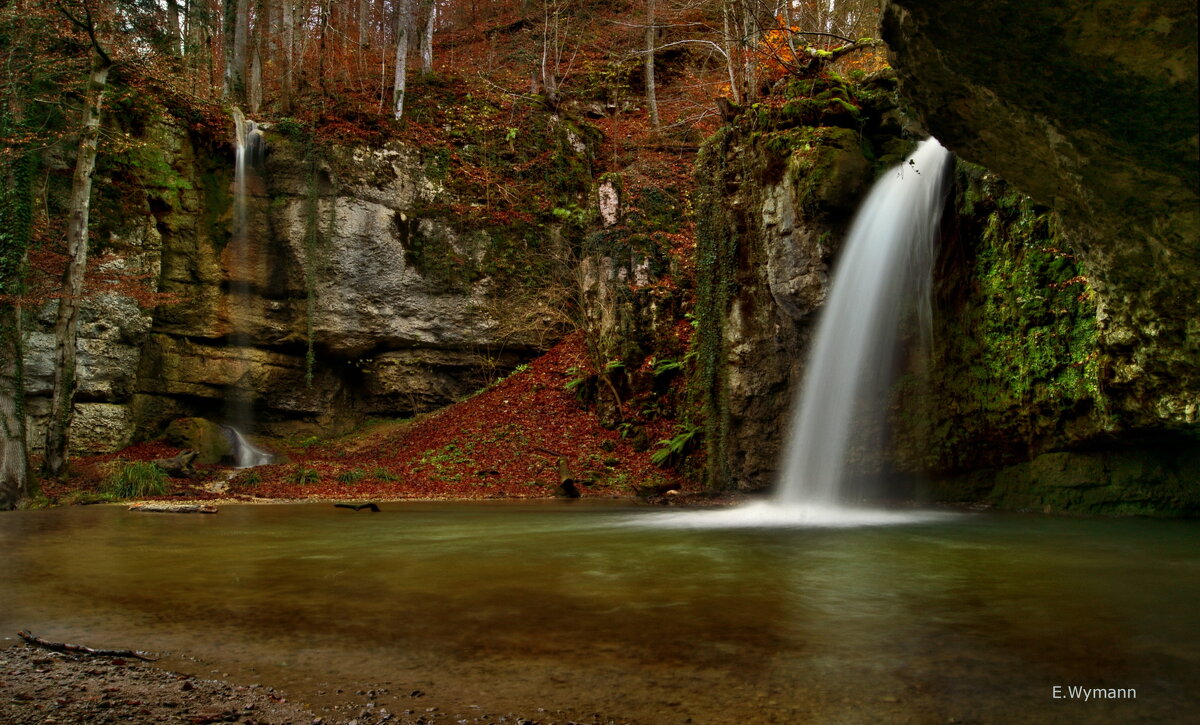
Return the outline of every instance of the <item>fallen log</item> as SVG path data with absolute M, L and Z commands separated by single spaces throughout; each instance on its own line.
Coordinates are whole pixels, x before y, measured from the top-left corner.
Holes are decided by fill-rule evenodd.
M 555 495 L 566 498 L 579 498 L 581 494 L 577 486 L 577 481 L 571 474 L 568 460 L 566 456 L 552 450 L 535 446 L 531 449 L 557 458 L 557 471 L 559 483 L 555 490 Z M 585 481 L 578 481 L 587 485 Z
M 51 642 L 35 636 L 27 631 L 23 630 L 18 632 L 18 636 L 31 645 L 58 652 L 84 654 L 94 656 L 117 657 L 128 657 L 150 662 L 157 661 L 157 658 L 141 651 L 96 649 L 76 644 Z
M 218 513 L 218 508 L 214 506 L 199 504 L 177 503 L 138 503 L 130 506 L 128 510 L 138 512 L 167 513 L 190 513 L 213 514 Z
M 334 507 L 350 509 L 356 511 L 367 509 L 373 512 L 379 512 L 380 510 L 376 503 L 371 502 L 369 503 L 358 504 L 340 503 L 333 503 Z

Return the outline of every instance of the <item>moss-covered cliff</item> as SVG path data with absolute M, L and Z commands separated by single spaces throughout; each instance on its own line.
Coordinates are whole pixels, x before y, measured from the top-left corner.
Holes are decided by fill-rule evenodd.
M 924 495 L 939 500 L 986 502 L 1009 508 L 1098 513 L 1187 514 L 1200 508 L 1195 430 L 1184 420 L 1148 425 L 1146 411 L 1132 416 L 1126 390 L 1113 382 L 1113 367 L 1122 364 L 1105 344 L 1116 328 L 1105 312 L 1122 303 L 1086 263 L 1082 250 L 1097 242 L 1091 229 L 1074 225 L 982 167 L 959 162 L 953 199 L 944 216 L 934 286 L 932 339 L 911 347 L 893 390 L 892 442 L 886 451 L 859 450 L 850 470 L 859 474 L 890 473 L 900 495 L 914 492 L 905 481 L 924 480 Z M 824 117 L 791 120 L 786 103 L 747 109 L 707 143 L 699 159 L 697 390 L 705 404 L 709 486 L 759 488 L 771 484 L 815 315 L 824 301 L 829 271 L 848 219 L 882 162 L 880 150 L 893 150 L 892 162 L 910 143 L 899 134 L 899 118 L 870 94 L 847 87 L 848 98 L 865 97 L 857 129 L 820 125 Z M 1187 351 L 1163 347 L 1159 354 L 1179 357 Z
M 1080 0 L 1038 5 L 1002 0 L 973 3 L 888 0 L 884 30 L 909 108 L 927 129 L 962 157 L 990 168 L 1042 204 L 1057 209 L 1098 294 L 1099 382 L 1123 428 L 1150 430 L 1196 427 L 1200 404 L 1200 298 L 1194 293 L 1200 232 L 1200 125 L 1196 3 L 1184 0 L 1156 3 L 1085 2 Z
M 705 411 L 708 463 L 707 484 L 712 488 L 762 488 L 772 482 L 785 423 L 800 377 L 817 310 L 824 301 L 830 266 L 851 216 L 872 181 L 875 170 L 900 160 L 912 141 L 903 139 L 889 77 L 883 76 L 858 85 L 836 77 L 792 82 L 783 97 L 747 108 L 706 143 L 697 161 L 697 296 L 696 373 L 693 385 Z

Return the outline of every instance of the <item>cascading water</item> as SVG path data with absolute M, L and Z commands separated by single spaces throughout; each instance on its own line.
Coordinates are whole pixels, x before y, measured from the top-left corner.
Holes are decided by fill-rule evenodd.
M 253 343 L 244 320 L 252 296 L 251 281 L 253 277 L 250 258 L 250 220 L 248 208 L 250 177 L 261 160 L 264 145 L 262 133 L 255 122 L 246 119 L 241 110 L 235 107 L 232 112 L 235 128 L 235 154 L 233 200 L 233 222 L 228 259 L 230 280 L 229 294 L 231 331 L 229 337 L 229 346 L 239 350 L 247 350 Z M 232 435 L 231 443 L 237 458 L 236 467 L 243 468 L 270 462 L 271 456 L 249 444 L 238 430 L 248 431 L 253 429 L 252 387 L 247 383 L 230 386 L 227 399 L 229 431 Z M 244 360 L 241 365 L 240 377 L 248 378 L 249 366 Z
M 776 500 L 779 504 L 827 507 L 844 504 L 847 466 L 855 425 L 879 431 L 886 412 L 884 394 L 889 381 L 902 316 L 916 312 L 926 333 L 929 326 L 929 295 L 934 242 L 944 203 L 944 178 L 950 155 L 933 137 L 928 139 L 900 166 L 888 172 L 877 182 L 855 217 L 828 292 L 791 423 Z M 875 415 L 876 421 L 861 421 L 865 401 L 866 415 Z
M 231 426 L 223 426 L 223 430 L 229 442 L 230 447 L 233 452 L 234 464 L 236 468 L 246 468 L 269 464 L 275 459 L 273 455 L 254 446 L 235 428 Z
M 855 217 L 831 282 L 794 410 L 783 458 L 781 478 L 773 501 L 713 512 L 690 512 L 659 517 L 653 523 L 671 526 L 747 526 L 776 525 L 848 526 L 907 522 L 929 518 L 934 514 L 876 510 L 845 505 L 846 468 L 855 429 L 881 429 L 886 413 L 885 391 L 888 386 L 899 329 L 906 315 L 915 313 L 926 330 L 930 324 L 929 297 L 933 244 L 943 209 L 946 173 L 952 156 L 934 138 L 923 141 L 905 163 L 889 171 L 876 183 Z

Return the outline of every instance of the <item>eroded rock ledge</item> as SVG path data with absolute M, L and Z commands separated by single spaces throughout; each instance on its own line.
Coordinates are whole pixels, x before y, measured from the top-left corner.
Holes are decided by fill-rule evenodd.
M 888 0 L 883 28 L 908 106 L 929 131 L 960 156 L 990 168 L 1041 203 L 1054 207 L 1075 230 L 1081 262 L 1102 303 L 1097 310 L 1100 352 L 1100 382 L 1126 430 L 1171 428 L 1195 432 L 1200 401 L 1200 298 L 1194 290 L 1200 267 L 1200 198 L 1198 194 L 1197 7 L 1189 0 L 1133 5 L 1124 2 L 1069 0 L 1045 5 L 999 0 L 965 4 L 948 0 Z

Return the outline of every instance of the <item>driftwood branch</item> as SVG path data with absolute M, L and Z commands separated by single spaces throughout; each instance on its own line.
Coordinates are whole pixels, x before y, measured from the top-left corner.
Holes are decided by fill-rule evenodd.
M 218 513 L 218 509 L 214 506 L 199 504 L 171 503 L 140 503 L 130 506 L 128 510 L 136 512 L 167 513 L 190 513 L 213 514 Z
M 800 35 L 828 37 L 841 40 L 847 43 L 854 43 L 855 40 L 839 34 L 819 31 L 798 31 L 789 29 L 785 29 L 793 35 Z
M 831 55 L 828 59 L 830 60 L 835 59 L 850 52 L 866 48 L 874 48 L 882 45 L 882 41 L 871 39 L 853 42 L 828 51 Z
M 94 656 L 117 657 L 129 657 L 151 662 L 155 662 L 156 658 L 142 651 L 128 650 L 118 650 L 96 649 L 76 644 L 51 642 L 35 636 L 29 632 L 23 630 L 18 632 L 18 636 L 31 645 L 58 652 L 84 654 Z

